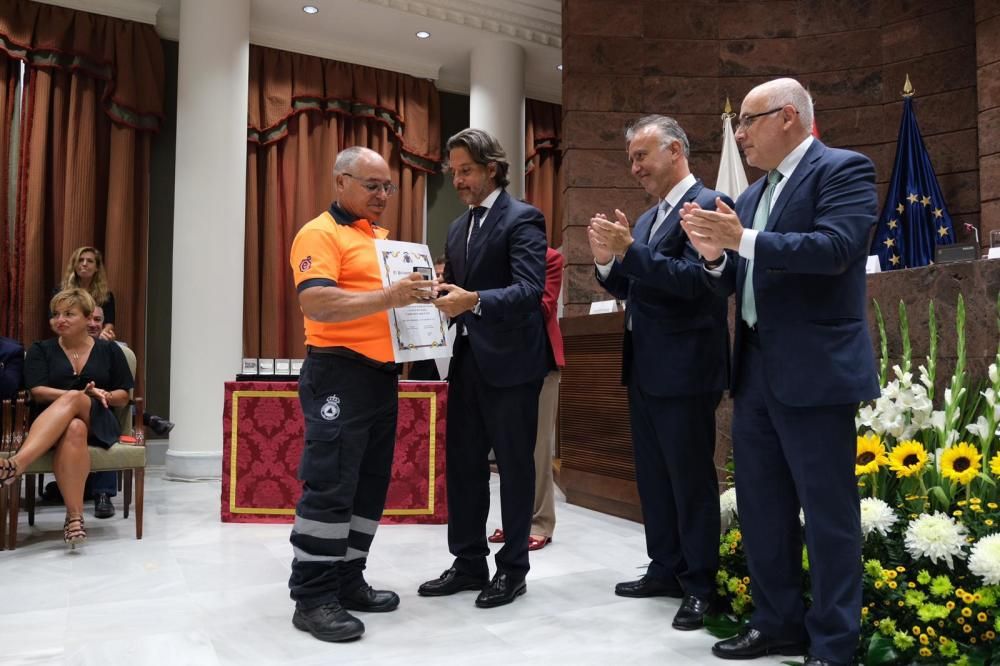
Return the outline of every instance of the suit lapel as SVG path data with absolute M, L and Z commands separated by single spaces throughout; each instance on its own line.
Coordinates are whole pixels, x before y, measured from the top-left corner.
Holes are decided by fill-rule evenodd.
M 742 226 L 747 229 L 752 228 L 754 215 L 762 197 L 766 178 L 760 178 L 749 187 L 739 198 L 737 208 L 737 213 Z M 737 279 L 738 293 L 742 292 L 742 286 L 745 279 L 748 262 L 745 258 L 738 256 Z
M 654 237 L 650 239 L 649 246 L 654 247 L 658 246 L 671 232 L 677 228 L 680 220 L 680 211 L 682 210 L 683 204 L 694 200 L 703 188 L 701 181 L 696 181 L 696 183 L 689 188 L 680 199 L 677 204 L 669 213 L 655 233 Z
M 820 158 L 825 146 L 815 139 L 785 185 L 782 189 L 777 200 L 773 204 L 764 230 L 772 232 L 785 207 L 792 198 L 796 189 L 815 168 L 815 162 Z
M 465 215 L 452 224 L 449 234 L 448 245 L 454 250 L 449 252 L 449 258 L 452 262 L 453 279 L 459 284 L 464 283 L 468 264 L 467 259 L 467 247 L 466 240 L 468 236 L 469 226 L 472 215 L 471 208 Z
M 509 203 L 509 196 L 504 189 L 488 211 L 486 216 L 477 232 L 476 236 L 469 245 L 467 249 L 466 275 L 471 273 L 489 238 L 497 229 L 497 224 L 506 214 Z
M 634 230 L 634 237 L 635 239 L 648 244 L 651 226 L 655 220 L 658 208 L 655 206 L 642 214 L 636 222 Z

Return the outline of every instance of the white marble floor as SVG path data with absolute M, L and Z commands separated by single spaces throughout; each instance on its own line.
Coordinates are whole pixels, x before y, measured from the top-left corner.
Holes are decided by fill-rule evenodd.
M 671 599 L 626 600 L 613 595 L 613 583 L 639 576 L 646 561 L 641 525 L 558 502 L 555 542 L 533 556 L 527 594 L 509 606 L 487 610 L 474 608 L 472 592 L 435 600 L 418 597 L 416 587 L 449 566 L 445 526 L 382 526 L 376 538 L 366 578 L 377 587 L 397 590 L 403 600 L 398 611 L 387 614 L 360 614 L 368 629 L 361 640 L 345 644 L 325 644 L 294 628 L 286 585 L 291 557 L 287 525 L 221 524 L 219 517 L 220 483 L 168 483 L 154 467 L 148 475 L 144 540 L 134 540 L 134 520 L 117 517 L 87 522 L 89 541 L 81 551 L 69 553 L 61 542 L 63 508 L 42 506 L 32 529 L 22 512 L 17 551 L 0 551 L 0 664 L 158 665 L 349 664 L 461 665 L 518 664 L 655 664 L 659 666 L 723 663 L 709 654 L 714 639 L 705 632 L 677 632 L 669 626 L 679 601 Z M 490 530 L 499 524 L 498 479 L 494 476 Z M 778 664 L 776 657 L 752 663 Z

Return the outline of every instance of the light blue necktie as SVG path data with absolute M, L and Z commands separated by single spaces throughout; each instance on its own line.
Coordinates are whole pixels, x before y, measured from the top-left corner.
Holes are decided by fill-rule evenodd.
M 776 187 L 783 176 L 778 170 L 771 170 L 766 177 L 768 182 L 755 213 L 752 228 L 757 231 L 763 230 L 766 226 L 771 208 L 771 204 Z M 754 327 L 757 323 L 757 313 L 754 292 L 753 282 L 754 260 L 748 260 L 742 296 L 742 317 L 748 327 Z

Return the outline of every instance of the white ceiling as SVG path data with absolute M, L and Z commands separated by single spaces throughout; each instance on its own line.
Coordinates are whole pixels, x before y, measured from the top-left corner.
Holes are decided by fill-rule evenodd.
M 520 44 L 526 52 L 525 87 L 527 97 L 554 102 L 561 101 L 561 73 L 557 68 L 561 61 L 561 0 L 251 0 L 251 43 L 391 70 L 437 81 L 439 90 L 467 93 L 469 89 L 469 52 L 485 40 L 505 40 Z M 180 0 L 38 0 L 52 4 L 153 24 L 163 38 L 178 40 Z M 306 15 L 301 9 L 307 3 L 320 8 L 318 14 Z M 431 39 L 419 40 L 414 34 L 419 30 L 431 32 Z

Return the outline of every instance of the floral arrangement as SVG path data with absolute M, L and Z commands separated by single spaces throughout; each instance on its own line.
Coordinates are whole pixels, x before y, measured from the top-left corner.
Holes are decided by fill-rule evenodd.
M 901 363 L 893 366 L 890 379 L 886 325 L 876 302 L 875 307 L 881 341 L 880 398 L 859 408 L 856 421 L 858 431 L 856 460 L 863 538 L 863 589 L 862 632 L 856 662 L 872 666 L 899 664 L 940 664 L 971 665 L 1000 664 L 1000 558 L 1000 453 L 995 445 L 1000 415 L 1000 345 L 988 372 L 988 385 L 972 385 L 966 374 L 965 307 L 960 296 L 956 311 L 957 356 L 955 369 L 941 397 L 935 395 L 938 331 L 933 301 L 929 306 L 930 352 L 914 373 L 906 307 L 900 302 Z M 750 615 L 753 605 L 733 488 L 722 496 L 722 535 L 716 591 L 730 614 L 706 624 L 712 633 L 727 635 Z M 804 590 L 808 602 L 808 554 L 803 552 Z

